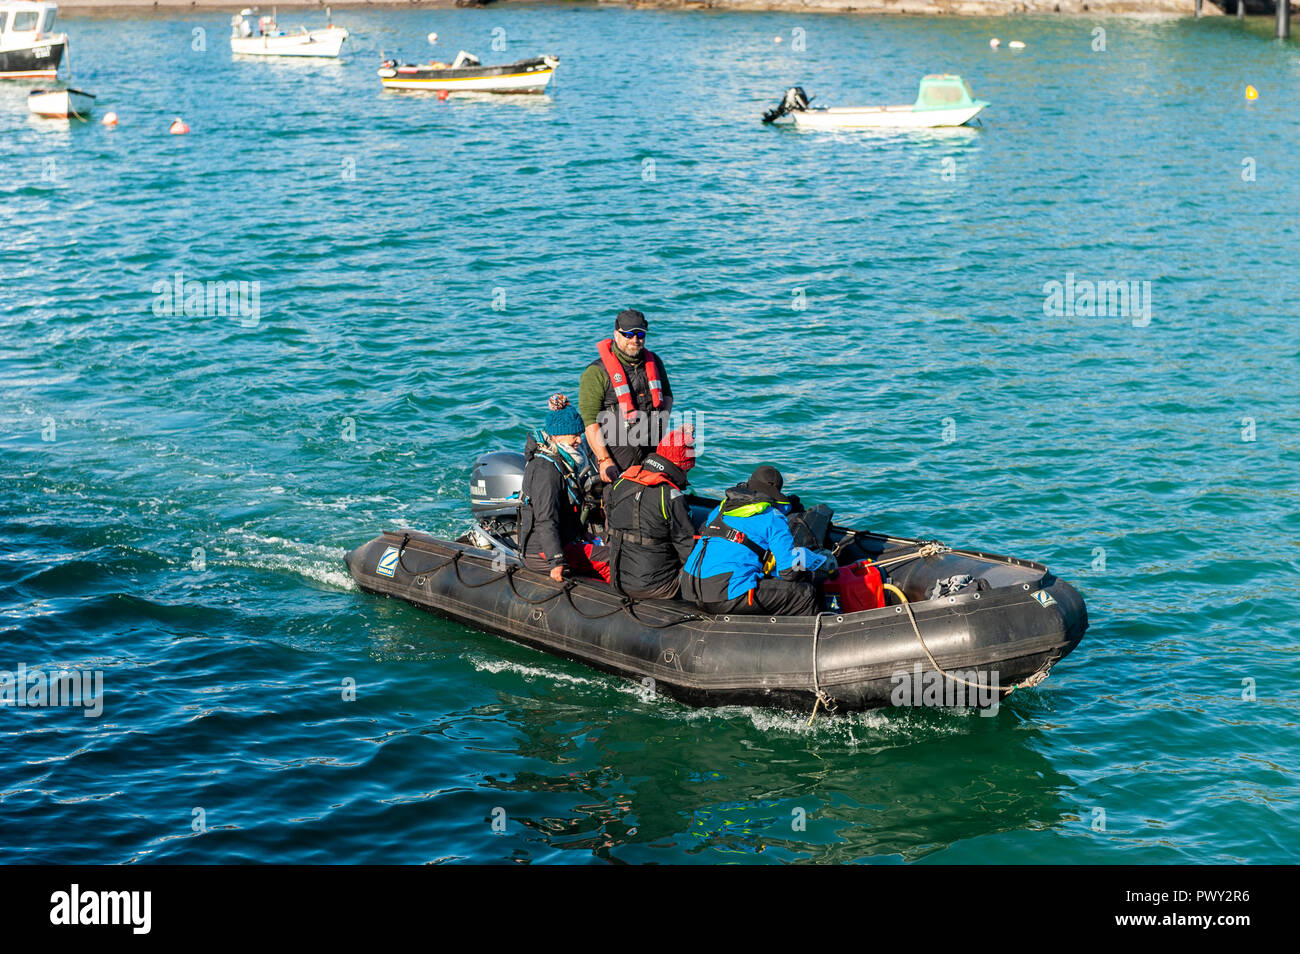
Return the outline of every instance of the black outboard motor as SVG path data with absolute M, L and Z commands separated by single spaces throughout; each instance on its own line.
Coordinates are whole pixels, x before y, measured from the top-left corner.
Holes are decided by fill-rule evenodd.
M 470 479 L 471 510 L 477 525 L 495 537 L 513 537 L 519 523 L 523 479 L 526 463 L 524 453 L 499 451 L 482 455 L 476 461 Z
M 776 107 L 765 112 L 762 121 L 765 125 L 771 123 L 792 111 L 807 109 L 811 101 L 802 88 L 796 86 L 788 89 L 785 94 L 781 103 Z

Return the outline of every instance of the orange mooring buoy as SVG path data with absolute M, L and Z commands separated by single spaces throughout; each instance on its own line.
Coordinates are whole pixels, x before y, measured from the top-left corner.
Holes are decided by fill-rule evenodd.
M 448 98 L 449 92 L 447 89 L 437 90 L 437 97 L 440 101 L 444 101 Z
M 190 127 L 178 116 L 171 125 L 168 132 L 173 135 L 178 135 L 190 133 Z
M 1253 85 L 1247 85 L 1245 91 L 1245 96 L 1248 101 L 1253 101 L 1257 99 L 1259 94 L 1257 90 Z
M 110 111 L 103 116 L 102 121 L 103 126 L 114 127 L 118 124 L 118 115 L 114 112 Z

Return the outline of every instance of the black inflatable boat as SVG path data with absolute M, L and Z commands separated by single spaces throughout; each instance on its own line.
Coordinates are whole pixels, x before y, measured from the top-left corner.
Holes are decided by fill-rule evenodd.
M 892 595 L 887 606 L 858 612 L 826 612 L 810 617 L 712 616 L 683 601 L 627 600 L 598 578 L 571 579 L 559 584 L 518 564 L 509 516 L 518 501 L 507 494 L 485 496 L 481 473 L 485 461 L 522 474 L 522 455 L 498 453 L 481 458 L 471 485 L 478 525 L 455 541 L 411 530 L 390 530 L 346 554 L 347 566 L 363 591 L 395 597 L 477 628 L 638 681 L 690 704 L 772 706 L 815 711 L 819 703 L 836 712 L 894 705 L 984 705 L 1018 687 L 1036 684 L 1079 643 L 1087 627 L 1086 607 L 1077 591 L 1037 562 L 837 527 L 829 534 L 841 567 L 868 558 L 879 568 Z M 699 526 L 717 501 L 691 497 L 692 516 Z

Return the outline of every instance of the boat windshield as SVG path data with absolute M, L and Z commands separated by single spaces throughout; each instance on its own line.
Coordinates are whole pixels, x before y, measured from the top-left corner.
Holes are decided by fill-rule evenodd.
M 4 33 L 9 15 L 8 11 L 0 11 L 0 34 Z
M 30 32 L 35 31 L 38 20 L 38 13 L 35 11 L 20 11 L 13 12 L 13 20 L 11 28 L 13 32 Z
M 927 78 L 922 80 L 915 105 L 916 109 L 933 109 L 950 108 L 969 104 L 972 99 L 963 80 L 957 77 L 946 77 L 942 79 L 933 79 Z
M 51 7 L 45 11 L 44 21 L 41 27 L 41 32 L 47 34 L 52 32 L 57 14 L 57 8 Z

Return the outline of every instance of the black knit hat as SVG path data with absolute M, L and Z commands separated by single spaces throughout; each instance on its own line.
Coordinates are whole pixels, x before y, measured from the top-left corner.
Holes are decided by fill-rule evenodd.
M 775 504 L 784 504 L 789 502 L 782 492 L 783 484 L 783 476 L 776 467 L 769 465 L 762 465 L 755 469 L 746 483 L 746 487 L 752 492 L 769 499 Z
M 634 309 L 626 309 L 619 312 L 616 318 L 616 330 L 625 331 L 637 330 L 648 331 L 648 323 L 643 313 Z

